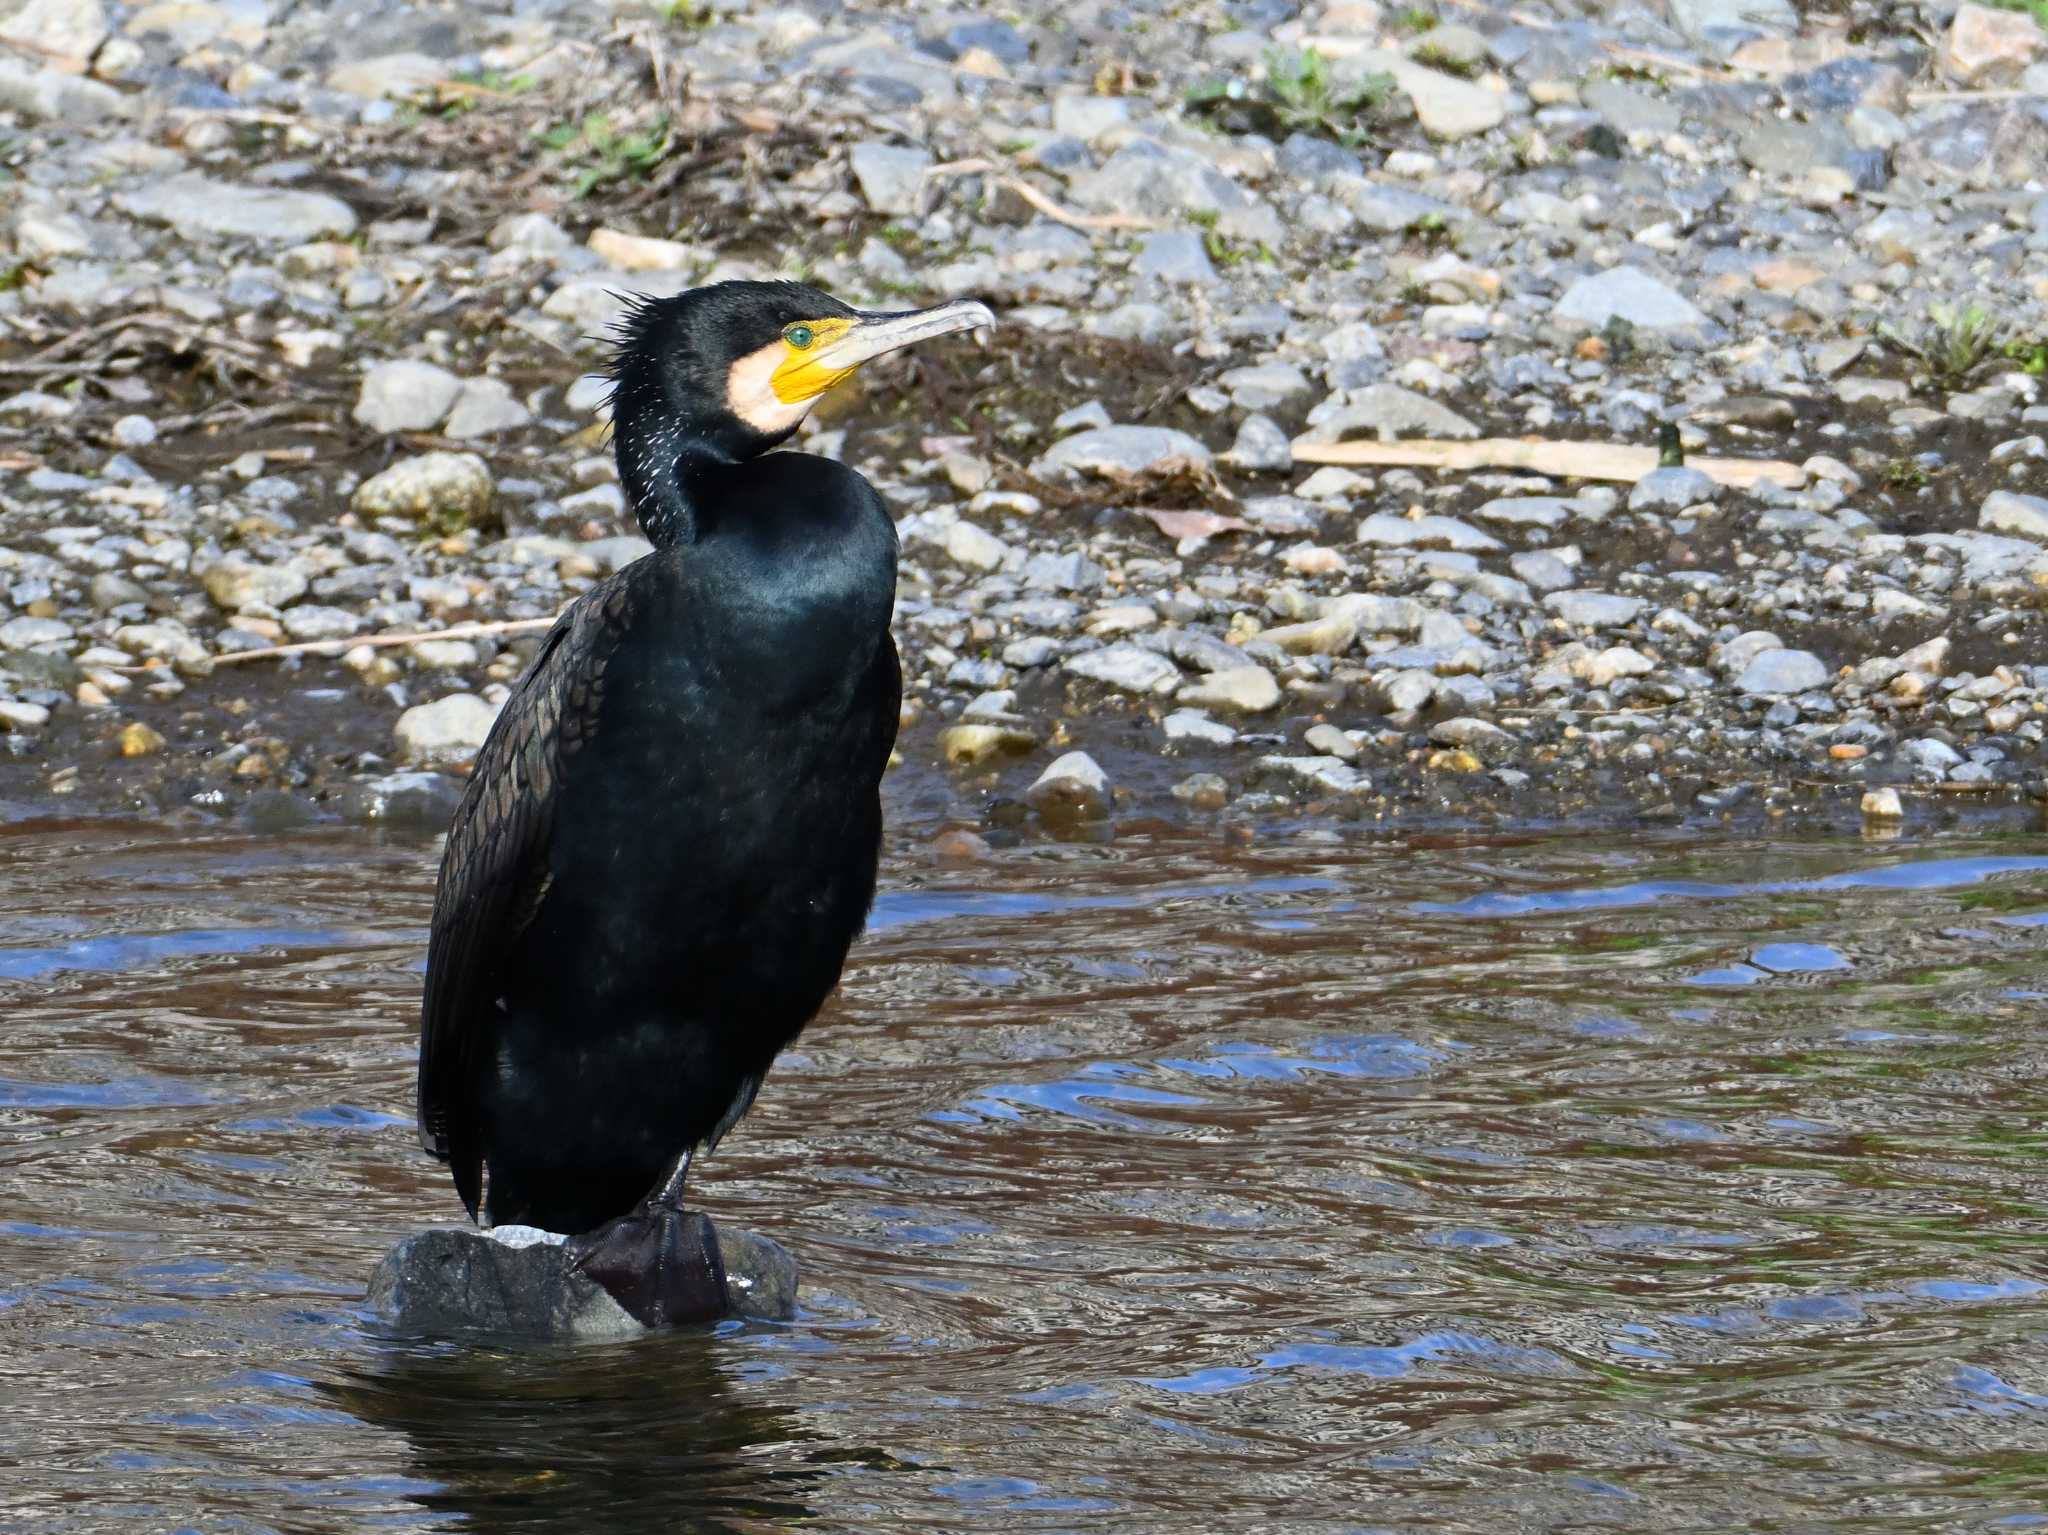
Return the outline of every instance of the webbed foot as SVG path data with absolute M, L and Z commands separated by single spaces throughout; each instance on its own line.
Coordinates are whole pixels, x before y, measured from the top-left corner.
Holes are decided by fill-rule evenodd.
M 703 1214 L 650 1198 L 628 1214 L 568 1240 L 567 1249 L 575 1268 L 604 1288 L 630 1314 L 650 1329 L 719 1320 L 731 1313 L 727 1279 L 713 1223 Z

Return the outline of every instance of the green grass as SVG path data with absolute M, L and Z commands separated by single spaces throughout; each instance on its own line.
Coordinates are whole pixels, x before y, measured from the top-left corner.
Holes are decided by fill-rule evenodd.
M 1456 57 L 1444 50 L 1425 42 L 1413 50 L 1410 56 L 1418 63 L 1445 73 L 1464 78 L 1470 78 L 1478 72 L 1478 65 L 1461 57 Z
M 2041 27 L 2048 28 L 2048 0 L 1980 0 L 1991 8 L 2030 15 Z
M 663 114 L 645 129 L 624 133 L 613 126 L 607 113 L 592 113 L 575 123 L 562 123 L 537 131 L 534 139 L 543 149 L 561 154 L 572 172 L 572 195 L 580 200 L 601 185 L 644 176 L 670 154 L 669 119 Z
M 1959 308 L 1936 305 L 1929 310 L 1929 322 L 1912 336 L 1888 324 L 1880 324 L 1877 332 L 1884 340 L 1918 360 L 1937 384 L 1950 387 L 1961 384 L 1986 361 L 2006 355 L 2008 324 L 2002 317 L 1972 302 Z
M 1217 117 L 1232 131 L 1255 131 L 1279 138 L 1298 132 L 1326 137 L 1349 148 L 1360 147 L 1372 138 L 1365 120 L 1389 97 L 1392 79 L 1380 74 L 1341 84 L 1332 77 L 1328 61 L 1316 49 L 1296 50 L 1275 48 L 1265 54 L 1264 78 L 1256 83 L 1237 78 L 1208 78 L 1188 90 L 1185 99 L 1188 110 Z

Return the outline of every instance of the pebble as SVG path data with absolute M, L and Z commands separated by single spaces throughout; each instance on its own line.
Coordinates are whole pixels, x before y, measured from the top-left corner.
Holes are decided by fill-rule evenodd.
M 404 459 L 368 479 L 355 492 L 350 502 L 358 513 L 370 516 L 393 515 L 465 526 L 483 523 L 490 513 L 496 485 L 486 462 L 477 454 L 436 451 Z
M 1233 728 L 1212 718 L 1203 709 L 1181 708 L 1167 714 L 1161 724 L 1168 744 L 1193 743 L 1214 746 L 1229 746 L 1237 740 L 1238 732 Z
M 1084 751 L 1071 751 L 1055 759 L 1030 786 L 1025 795 L 1026 803 L 1038 814 L 1050 820 L 1083 821 L 1101 820 L 1109 815 L 1113 798 L 1109 780 L 1101 767 Z
M 1063 669 L 1071 674 L 1127 692 L 1143 695 L 1163 695 L 1172 692 L 1180 680 L 1180 671 L 1172 662 L 1161 656 L 1132 644 L 1121 643 L 1070 656 L 1063 663 Z
M 1191 708 L 1242 714 L 1262 713 L 1277 707 L 1282 696 L 1273 675 L 1260 666 L 1243 666 L 1212 672 L 1181 687 L 1176 695 L 1177 702 Z
M 1186 469 L 1205 470 L 1213 463 L 1210 451 L 1200 440 L 1176 429 L 1146 426 L 1110 426 L 1085 429 L 1058 442 L 1032 465 L 1033 474 L 1049 479 L 1082 474 L 1108 478 L 1160 475 Z
M 167 743 L 164 736 L 148 724 L 138 721 L 131 721 L 122 728 L 116 738 L 117 751 L 122 758 L 135 758 L 153 756 L 163 751 Z
M 114 194 L 114 205 L 133 218 L 173 225 L 183 234 L 205 234 L 278 246 L 302 244 L 323 237 L 346 238 L 357 229 L 357 217 L 349 205 L 332 195 L 273 187 L 254 187 L 221 182 L 197 173 L 185 172 Z
M 378 433 L 432 430 L 446 418 L 463 390 L 463 380 L 434 364 L 408 359 L 378 363 L 366 372 L 352 416 L 357 422 Z
M 449 767 L 469 761 L 484 744 L 499 708 L 473 693 L 456 693 L 427 704 L 412 706 L 399 716 L 394 733 L 399 760 L 410 767 Z
M 1818 656 L 1804 650 L 1778 648 L 1760 651 L 1743 669 L 1735 685 L 1741 693 L 1777 696 L 1792 695 L 1825 688 L 1831 680 L 1832 672 Z
M 1554 311 L 1558 319 L 1598 330 L 1618 320 L 1646 330 L 1696 329 L 1706 324 L 1706 316 L 1678 292 L 1639 268 L 1625 265 L 1575 281 L 1561 296 Z

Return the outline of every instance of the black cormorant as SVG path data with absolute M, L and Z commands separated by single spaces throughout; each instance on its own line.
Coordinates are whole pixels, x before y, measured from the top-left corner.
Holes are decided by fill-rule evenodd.
M 879 786 L 898 725 L 901 677 L 890 629 L 898 553 L 894 527 L 874 489 L 854 470 L 819 456 L 777 451 L 823 393 L 865 361 L 917 341 L 994 322 L 984 305 L 962 300 L 908 313 L 867 313 L 795 282 L 726 282 L 637 305 L 622 322 L 613 367 L 612 425 L 622 486 L 654 550 L 575 601 L 551 630 L 483 745 L 445 845 L 431 934 L 418 1071 L 421 1143 L 448 1163 L 469 1214 L 571 1234 L 582 1267 L 651 1324 L 717 1312 L 724 1289 L 706 1222 L 680 1209 L 692 1152 L 713 1146 L 749 1108 L 767 1070 L 831 993 L 873 898 L 881 826 Z

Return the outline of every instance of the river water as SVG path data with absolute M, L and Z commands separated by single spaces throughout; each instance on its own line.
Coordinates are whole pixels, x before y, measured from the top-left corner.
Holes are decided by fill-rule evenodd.
M 1893 842 L 1432 835 L 1284 827 L 1256 837 L 1139 828 L 1106 843 L 1026 845 L 944 869 L 906 833 L 840 997 L 772 1075 L 753 1115 L 692 1183 L 713 1216 L 777 1235 L 804 1265 L 801 1319 L 576 1349 L 411 1343 L 377 1337 L 358 1308 L 365 1280 L 392 1241 L 460 1210 L 410 1128 L 413 1035 L 436 846 L 351 833 L 280 838 L 103 822 L 20 821 L 0 837 L 0 1527 L 18 1531 L 723 1530 L 1971 1530 L 2048 1525 L 2048 837 L 2026 834 Z

